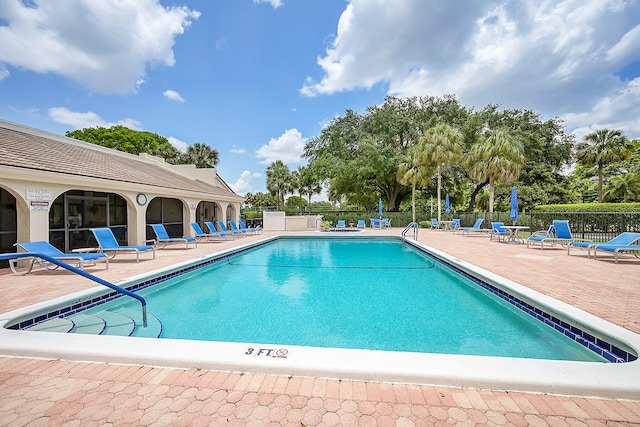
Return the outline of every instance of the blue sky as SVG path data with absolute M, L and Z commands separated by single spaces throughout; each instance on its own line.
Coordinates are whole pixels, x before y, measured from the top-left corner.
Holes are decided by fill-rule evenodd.
M 294 169 L 304 161 L 299 158 L 306 140 L 318 135 L 326 123 L 349 108 L 363 113 L 367 107 L 382 103 L 386 95 L 421 96 L 455 94 L 464 106 L 481 108 L 490 103 L 536 111 L 545 119 L 560 116 L 579 142 L 585 134 L 603 127 L 622 129 L 630 138 L 640 138 L 640 3 L 636 0 L 460 0 L 455 2 L 414 0 L 142 0 L 124 2 L 112 0 L 1 0 L 0 9 L 0 118 L 60 134 L 85 127 L 122 125 L 163 135 L 180 149 L 201 141 L 220 151 L 219 174 L 239 193 L 265 191 L 265 168 L 278 158 Z

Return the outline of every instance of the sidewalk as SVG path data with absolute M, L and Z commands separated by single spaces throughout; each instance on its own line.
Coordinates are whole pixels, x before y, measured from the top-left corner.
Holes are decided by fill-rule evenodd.
M 462 424 L 467 425 L 624 425 L 640 423 L 640 398 L 634 401 L 505 392 L 498 390 L 482 390 L 280 376 L 103 364 L 6 357 L 0 357 L 0 426 L 75 425 L 256 425 L 392 425 L 405 426 Z M 586 259 L 586 251 L 569 256 L 561 249 L 527 249 L 525 245 L 511 245 L 494 242 L 483 236 L 464 237 L 453 233 L 420 229 L 418 237 L 421 242 L 580 308 L 640 334 L 640 259 L 625 257 L 615 265 L 609 257 L 596 261 Z M 92 283 L 62 271 L 36 271 L 24 277 L 14 277 L 4 268 L 0 273 L 1 292 L 0 313 L 91 287 Z M 197 249 L 161 249 L 154 260 L 145 259 L 137 265 L 132 257 L 117 257 L 106 271 L 102 266 L 87 270 L 107 280 L 114 281 L 271 235 L 266 233 L 234 242 L 199 244 Z M 366 231 L 371 234 L 400 235 L 401 228 L 387 230 Z

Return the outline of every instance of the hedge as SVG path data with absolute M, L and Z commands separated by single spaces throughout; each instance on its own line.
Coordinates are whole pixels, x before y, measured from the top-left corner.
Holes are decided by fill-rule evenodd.
M 582 204 L 557 204 L 536 206 L 533 210 L 533 212 L 538 212 L 542 213 L 547 212 L 579 212 L 583 213 L 594 212 L 629 212 L 636 213 L 640 212 L 640 203 L 584 203 Z

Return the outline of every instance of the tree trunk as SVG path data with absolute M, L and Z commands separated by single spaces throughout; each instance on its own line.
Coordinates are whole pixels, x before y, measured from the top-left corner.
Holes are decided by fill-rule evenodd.
M 494 182 L 493 178 L 490 178 L 489 183 L 490 192 L 489 207 L 489 216 L 490 222 L 493 218 L 492 217 L 493 212 L 494 200 Z
M 387 211 L 396 211 L 399 205 L 398 201 L 398 197 L 402 188 L 400 184 L 396 182 L 392 185 L 386 188 L 379 188 L 385 195 L 387 199 L 388 204 Z
M 468 207 L 466 210 L 467 213 L 471 213 L 474 211 L 476 202 L 476 198 L 479 193 L 488 183 L 488 180 L 477 185 L 470 195 L 470 202 Z
M 603 167 L 602 165 L 598 165 L 598 202 L 602 204 L 603 196 Z
M 440 223 L 441 219 L 441 163 L 437 163 L 437 206 L 438 210 L 437 211 L 437 215 L 438 223 Z
M 416 223 L 416 211 L 415 200 L 416 186 L 414 182 L 412 185 L 412 222 Z

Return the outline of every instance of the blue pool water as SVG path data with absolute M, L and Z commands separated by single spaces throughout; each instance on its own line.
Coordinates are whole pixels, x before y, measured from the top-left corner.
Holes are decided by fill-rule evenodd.
M 493 294 L 417 249 L 396 240 L 350 239 L 302 239 L 277 240 L 161 284 L 137 291 L 147 299 L 149 310 L 163 322 L 162 338 L 166 338 L 398 351 L 517 357 L 561 360 L 604 361 L 601 357 Z M 91 310 L 116 310 L 120 307 L 138 308 L 138 303 L 121 300 Z

